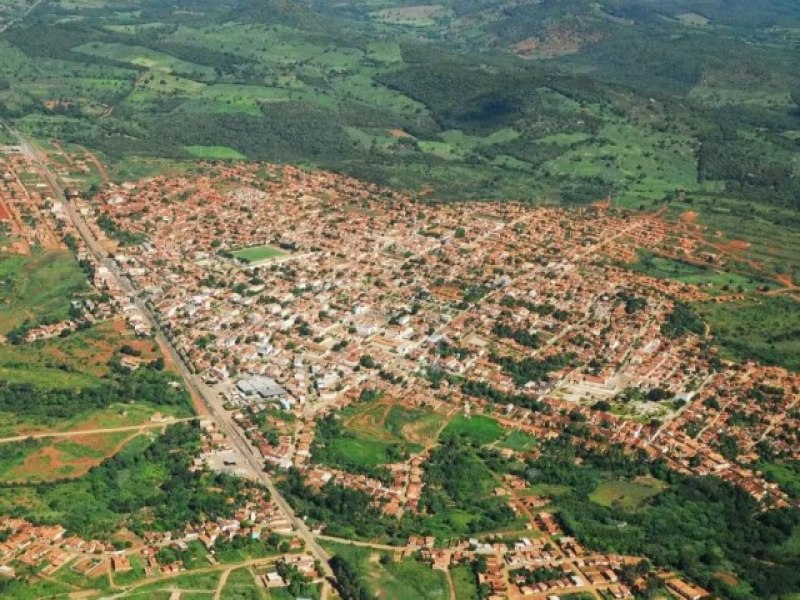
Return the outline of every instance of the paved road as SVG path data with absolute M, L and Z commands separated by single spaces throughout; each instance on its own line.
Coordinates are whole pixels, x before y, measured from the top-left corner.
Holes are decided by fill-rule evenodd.
M 256 480 L 265 485 L 279 507 L 291 521 L 310 552 L 320 561 L 325 576 L 334 577 L 328 562 L 329 556 L 317 542 L 305 522 L 295 514 L 292 508 L 279 492 L 269 476 L 264 472 L 262 459 L 233 420 L 230 413 L 223 408 L 220 396 L 208 388 L 190 369 L 171 342 L 154 314 L 139 297 L 134 286 L 95 238 L 82 216 L 68 200 L 59 182 L 48 166 L 40 152 L 17 130 L 1 119 L 0 124 L 4 125 L 17 140 L 19 146 L 37 165 L 43 178 L 48 182 L 57 200 L 61 202 L 68 216 L 86 244 L 88 250 L 98 263 L 106 267 L 114 276 L 119 286 L 150 323 L 161 347 L 167 350 L 189 389 L 195 392 L 207 409 L 210 416 L 240 454 Z

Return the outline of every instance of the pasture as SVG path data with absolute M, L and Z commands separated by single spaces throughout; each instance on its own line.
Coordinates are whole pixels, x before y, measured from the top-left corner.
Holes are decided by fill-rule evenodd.
M 589 500 L 603 506 L 620 508 L 627 511 L 639 510 L 651 498 L 666 489 L 667 485 L 660 480 L 649 477 L 638 477 L 633 480 L 619 480 L 602 482 L 589 496 Z

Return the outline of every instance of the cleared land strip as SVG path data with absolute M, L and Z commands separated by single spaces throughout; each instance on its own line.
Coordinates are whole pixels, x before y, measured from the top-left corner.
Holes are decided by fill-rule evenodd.
M 201 417 L 187 417 L 185 418 L 167 419 L 162 421 L 143 423 L 144 424 L 110 428 L 72 430 L 60 432 L 46 432 L 15 436 L 4 438 L 0 438 L 0 444 L 24 441 L 30 439 L 56 438 L 63 437 L 71 437 L 131 431 L 140 431 L 148 429 L 163 428 L 179 422 L 194 421 Z

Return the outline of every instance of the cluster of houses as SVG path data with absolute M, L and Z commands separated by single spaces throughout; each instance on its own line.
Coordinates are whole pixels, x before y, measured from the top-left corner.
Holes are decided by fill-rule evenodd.
M 716 369 L 698 335 L 667 337 L 661 330 L 678 301 L 727 300 L 736 296 L 648 276 L 622 267 L 618 261 L 634 262 L 642 249 L 684 260 L 720 265 L 726 260 L 721 254 L 705 255 L 695 224 L 668 224 L 654 215 L 624 216 L 602 205 L 575 211 L 515 204 L 431 205 L 330 173 L 242 164 L 210 166 L 203 174 L 158 177 L 118 186 L 109 183 L 92 201 L 75 198 L 74 203 L 155 313 L 181 356 L 221 396 L 264 459 L 280 468 L 297 467 L 311 485 L 321 486 L 331 479 L 369 493 L 390 516 L 416 509 L 424 484 L 424 453 L 389 466 L 390 483 L 316 464 L 313 457 L 314 421 L 355 401 L 367 384 L 405 404 L 492 415 L 503 425 L 546 440 L 563 434 L 571 422 L 579 421 L 593 434 L 574 441 L 593 448 L 615 443 L 641 449 L 684 473 L 712 473 L 736 483 L 766 505 L 787 505 L 787 495 L 750 466 L 765 443 L 778 455 L 797 459 L 799 379 L 785 370 L 752 364 Z M 570 560 L 570 574 L 552 588 L 525 589 L 509 580 L 506 553 L 489 553 L 482 577 L 494 594 L 549 595 L 564 586 L 604 586 L 613 597 L 626 597 L 630 590 L 610 576 L 616 567 L 584 564 L 577 543 L 567 543 L 544 498 L 508 494 L 508 502 L 517 512 L 534 511 L 531 526 L 559 544 L 540 547 L 534 540 L 517 551 L 535 561 Z M 141 336 L 150 334 L 148 321 L 120 288 L 107 266 L 95 265 L 94 280 Z M 269 408 L 293 413 L 297 424 L 271 439 L 256 425 L 254 415 Z M 210 430 L 206 447 L 194 467 L 235 465 L 218 433 Z M 146 241 L 122 250 L 97 222 L 101 215 Z M 236 259 L 237 250 L 259 246 L 281 249 L 258 263 Z M 241 534 L 232 524 L 216 524 L 215 535 Z M 429 547 L 426 551 L 434 564 L 453 558 Z M 206 530 L 186 533 L 206 543 L 214 539 Z M 13 168 L 4 185 L 11 190 L 18 179 Z M 726 436 L 734 439 L 738 454 L 731 457 Z M 268 514 L 260 522 L 278 531 Z

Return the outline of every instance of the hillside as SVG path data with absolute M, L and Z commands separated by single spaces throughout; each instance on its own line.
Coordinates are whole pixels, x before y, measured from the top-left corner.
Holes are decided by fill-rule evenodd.
M 800 85 L 794 68 L 800 9 L 792 2 L 699 0 L 674 2 L 460 2 L 415 6 L 403 2 L 330 4 L 240 0 L 163 3 L 152 0 L 111 0 L 100 3 L 46 2 L 0 36 L 0 114 L 39 138 L 58 137 L 100 151 L 122 178 L 143 171 L 142 157 L 172 162 L 195 158 L 242 158 L 312 164 L 400 188 L 427 191 L 437 199 L 519 199 L 532 202 L 583 203 L 610 195 L 627 207 L 648 207 L 664 202 L 697 208 L 733 229 L 742 218 L 795 229 L 798 222 L 797 140 L 800 115 L 790 96 Z M 776 262 L 791 268 L 794 256 L 779 256 Z M 758 238 L 746 223 L 741 234 Z

